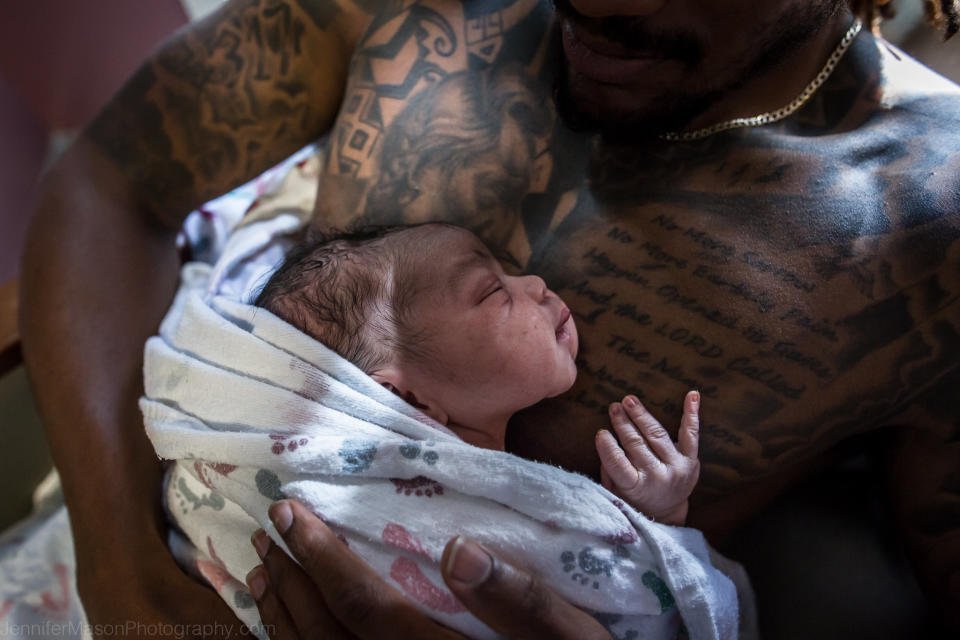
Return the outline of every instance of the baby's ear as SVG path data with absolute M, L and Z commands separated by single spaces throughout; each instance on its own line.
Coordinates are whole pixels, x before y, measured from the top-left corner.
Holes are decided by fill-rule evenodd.
M 445 426 L 448 424 L 449 417 L 438 404 L 423 394 L 419 394 L 407 384 L 402 373 L 396 369 L 390 367 L 370 373 L 370 377 L 382 386 L 437 422 Z
M 392 368 L 388 368 L 373 372 L 369 374 L 372 379 L 388 390 L 402 398 L 404 394 L 396 384 L 400 381 L 400 376 L 399 372 Z
M 407 391 L 406 393 L 398 394 L 409 404 L 442 425 L 448 426 L 449 418 L 446 412 L 436 403 L 422 396 L 418 397 L 413 391 Z
M 393 384 L 389 382 L 384 381 L 380 382 L 381 386 L 395 394 L 402 397 L 402 395 Z

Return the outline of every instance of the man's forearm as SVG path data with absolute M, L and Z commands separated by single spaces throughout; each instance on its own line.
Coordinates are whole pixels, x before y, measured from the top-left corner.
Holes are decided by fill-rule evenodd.
M 143 343 L 155 330 L 175 290 L 178 273 L 174 231 L 146 218 L 147 212 L 130 211 L 136 205 L 123 189 L 118 170 L 94 147 L 81 139 L 46 177 L 42 186 L 41 204 L 32 219 L 23 262 L 20 324 L 26 363 L 55 463 L 60 473 L 72 522 L 82 577 L 84 561 L 116 547 L 121 536 L 125 551 L 142 539 L 145 545 L 160 539 L 160 465 L 143 430 L 137 400 L 140 394 Z

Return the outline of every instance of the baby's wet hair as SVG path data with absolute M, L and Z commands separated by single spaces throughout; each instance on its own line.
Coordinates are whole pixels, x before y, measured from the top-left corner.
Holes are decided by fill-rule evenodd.
M 319 341 L 367 373 L 397 359 L 419 362 L 429 361 L 423 330 L 413 326 L 411 314 L 414 299 L 420 292 L 417 275 L 402 235 L 414 226 L 366 226 L 349 230 L 309 234 L 288 251 L 286 258 L 262 289 L 252 304 L 265 309 Z

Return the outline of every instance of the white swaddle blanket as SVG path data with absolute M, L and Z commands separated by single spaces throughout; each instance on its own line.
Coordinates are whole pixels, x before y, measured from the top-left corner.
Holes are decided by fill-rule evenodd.
M 653 523 L 586 477 L 508 454 L 471 446 L 399 399 L 334 352 L 269 313 L 221 295 L 224 270 L 241 269 L 237 255 L 254 252 L 255 241 L 246 249 L 240 232 L 233 262 L 222 267 L 194 264 L 185 267 L 182 287 L 158 335 L 147 342 L 145 368 L 145 397 L 141 401 L 147 432 L 159 456 L 174 461 L 165 493 L 170 515 L 192 544 L 175 545 L 175 551 L 194 550 L 193 563 L 246 623 L 256 628 L 257 611 L 241 580 L 258 561 L 248 537 L 261 526 L 279 543 L 266 515 L 269 504 L 283 496 L 296 497 L 318 513 L 362 559 L 432 617 L 477 639 L 497 636 L 472 616 L 444 587 L 438 564 L 446 542 L 462 533 L 529 567 L 567 600 L 594 613 L 618 638 L 675 638 L 681 620 L 691 638 L 738 638 L 738 588 L 717 566 L 734 575 L 740 567 L 710 552 L 700 532 Z M 277 234 L 297 225 L 280 217 L 259 231 L 255 225 L 245 231 L 249 237 Z M 747 588 L 739 596 L 740 605 L 752 610 Z

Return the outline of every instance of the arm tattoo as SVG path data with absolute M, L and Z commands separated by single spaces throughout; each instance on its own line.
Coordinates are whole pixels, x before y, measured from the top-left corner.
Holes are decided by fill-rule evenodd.
M 550 140 L 555 124 L 547 87 L 536 85 L 543 62 L 541 39 L 528 37 L 531 24 L 536 33 L 546 33 L 550 14 L 535 0 L 452 3 L 443 15 L 429 6 L 412 4 L 392 14 L 377 16 L 361 42 L 353 62 L 351 81 L 328 150 L 327 170 L 338 177 L 340 192 L 352 191 L 357 196 L 340 207 L 370 223 L 396 224 L 440 217 L 471 228 L 493 246 L 503 248 L 530 193 L 545 193 L 551 172 Z M 508 251 L 499 253 L 508 261 L 519 264 L 524 258 L 512 259 Z M 524 23 L 528 30 L 519 34 L 517 24 Z
M 220 13 L 175 35 L 142 67 L 91 124 L 87 134 L 125 170 L 144 203 L 173 220 L 203 200 L 223 192 L 255 174 L 319 135 L 333 107 L 321 105 L 311 79 L 315 72 L 310 46 L 322 27 L 331 24 L 341 11 L 332 0 L 300 1 L 294 6 L 282 0 L 248 0 L 224 8 Z

